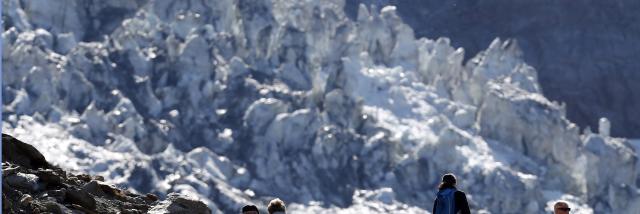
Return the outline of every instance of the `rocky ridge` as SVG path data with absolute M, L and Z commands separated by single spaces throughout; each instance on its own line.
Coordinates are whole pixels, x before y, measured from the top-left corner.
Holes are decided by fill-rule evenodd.
M 124 213 L 132 214 L 141 213 L 211 213 L 210 209 L 203 203 L 177 194 L 170 194 L 166 200 L 161 200 L 154 194 L 139 195 L 116 187 L 105 182 L 103 177 L 69 173 L 58 167 L 49 164 L 43 156 L 32 146 L 22 142 L 8 135 L 2 134 L 2 187 L 3 213 Z

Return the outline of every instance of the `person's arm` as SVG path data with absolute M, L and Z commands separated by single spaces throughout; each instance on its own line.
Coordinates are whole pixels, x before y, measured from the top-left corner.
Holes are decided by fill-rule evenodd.
M 460 213 L 465 214 L 470 214 L 470 210 L 465 193 L 461 191 L 457 191 L 455 194 L 455 200 L 456 206 L 460 209 Z
M 435 199 L 433 204 L 432 213 L 435 213 L 436 211 L 437 199 Z

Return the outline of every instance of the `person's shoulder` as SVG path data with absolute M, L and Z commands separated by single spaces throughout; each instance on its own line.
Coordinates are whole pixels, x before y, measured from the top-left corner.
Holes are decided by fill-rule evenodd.
M 461 196 L 465 196 L 466 198 L 466 196 L 465 192 L 458 190 L 455 192 L 455 195 Z

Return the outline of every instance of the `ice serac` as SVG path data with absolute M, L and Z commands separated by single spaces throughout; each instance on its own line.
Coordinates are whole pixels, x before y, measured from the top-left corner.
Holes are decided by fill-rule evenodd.
M 518 39 L 527 62 L 539 71 L 540 84 L 545 96 L 552 100 L 561 101 L 567 104 L 567 117 L 583 129 L 587 127 L 596 127 L 601 117 L 607 117 L 614 125 L 611 130 L 612 136 L 621 136 L 635 138 L 640 137 L 640 115 L 636 109 L 640 108 L 640 85 L 636 84 L 640 78 L 639 72 L 640 64 L 635 56 L 640 54 L 639 25 L 634 25 L 640 18 L 637 12 L 640 8 L 640 2 L 633 0 L 599 1 L 585 0 L 567 1 L 513 1 L 489 0 L 480 2 L 460 0 L 346 0 L 345 11 L 352 20 L 359 19 L 358 5 L 362 3 L 366 5 L 374 4 L 380 8 L 385 5 L 395 5 L 398 9 L 398 15 L 415 30 L 417 37 L 434 37 L 445 36 L 451 38 L 453 45 L 464 47 L 466 51 L 464 58 L 468 59 L 484 49 L 495 37 L 514 38 Z
M 17 10 L 2 11 L 5 19 L 3 66 L 3 130 L 33 144 L 51 162 L 70 169 L 103 176 L 106 180 L 142 192 L 153 192 L 164 198 L 169 191 L 192 195 L 201 200 L 215 213 L 236 212 L 244 203 L 264 204 L 272 197 L 281 197 L 295 210 L 319 213 L 334 212 L 428 213 L 440 176 L 448 171 L 457 174 L 474 210 L 478 212 L 501 212 L 507 210 L 522 210 L 526 213 L 538 213 L 549 209 L 549 204 L 558 199 L 568 200 L 579 213 L 607 212 L 632 213 L 640 204 L 637 194 L 637 153 L 628 141 L 602 134 L 580 133 L 575 125 L 566 119 L 564 106 L 550 101 L 541 94 L 536 70 L 525 63 L 516 41 L 495 39 L 487 49 L 463 64 L 465 49 L 452 47 L 450 39 L 415 38 L 413 30 L 400 19 L 394 7 L 375 8 L 360 5 L 357 20 L 349 20 L 343 12 L 345 1 L 219 1 L 214 4 L 207 1 L 125 1 L 103 8 L 128 8 L 115 28 L 96 31 L 87 25 L 71 30 L 24 12 L 29 5 L 3 0 Z M 180 202 L 164 204 L 159 209 L 180 208 Z M 83 9 L 79 16 L 82 21 L 93 19 Z M 101 35 L 96 39 L 86 39 L 89 32 Z M 86 5 L 77 1 L 67 1 L 72 5 Z

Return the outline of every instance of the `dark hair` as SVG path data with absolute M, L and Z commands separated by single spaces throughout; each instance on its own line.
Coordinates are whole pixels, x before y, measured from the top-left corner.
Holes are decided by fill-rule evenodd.
M 444 175 L 443 174 L 442 181 L 439 186 L 438 189 L 443 189 L 448 188 L 455 187 L 456 183 L 456 177 L 452 173 L 448 173 Z
M 254 205 L 245 205 L 242 209 L 241 213 L 242 211 L 242 213 L 251 211 L 255 211 L 255 212 L 259 213 L 259 212 L 258 208 Z
M 277 198 L 272 200 L 271 200 L 268 206 L 268 211 L 270 214 L 276 212 L 287 212 L 285 211 L 286 207 L 285 204 L 281 199 Z

